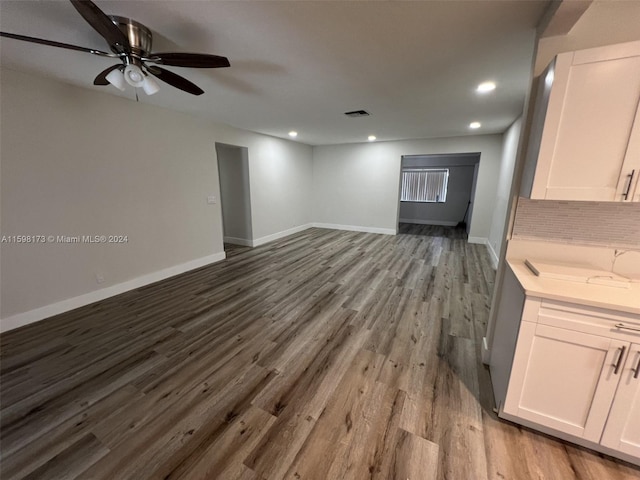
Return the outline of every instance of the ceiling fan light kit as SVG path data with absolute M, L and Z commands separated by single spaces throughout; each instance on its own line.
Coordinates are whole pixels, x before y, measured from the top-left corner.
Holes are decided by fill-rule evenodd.
M 100 56 L 120 59 L 122 63 L 111 66 L 98 74 L 94 80 L 94 85 L 112 85 L 123 92 L 127 84 L 137 88 L 141 87 L 148 96 L 159 92 L 159 85 L 151 75 L 174 87 L 194 95 L 201 95 L 204 91 L 184 77 L 155 65 L 151 66 L 146 63 L 181 67 L 202 68 L 223 68 L 231 66 L 227 58 L 215 55 L 191 53 L 151 53 L 152 45 L 152 32 L 144 25 L 132 19 L 124 17 L 107 15 L 89 0 L 69 0 L 78 12 L 107 42 L 112 53 L 34 37 L 4 32 L 0 32 L 0 36 L 22 41 L 89 53 Z
M 125 81 L 130 85 L 137 88 L 143 86 L 145 77 L 143 72 L 141 68 L 133 64 L 130 64 L 125 67 L 124 74 Z
M 105 76 L 106 80 L 112 85 L 123 92 L 126 88 L 126 84 L 123 72 L 118 68 L 113 70 Z
M 142 87 L 144 92 L 148 95 L 152 95 L 156 93 L 160 90 L 160 88 L 157 82 L 150 76 L 145 74 L 145 78 Z

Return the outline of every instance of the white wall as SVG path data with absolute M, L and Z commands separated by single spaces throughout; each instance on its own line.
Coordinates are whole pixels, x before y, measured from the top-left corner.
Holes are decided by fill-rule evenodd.
M 248 148 L 232 146 L 216 143 L 216 149 L 220 181 L 220 189 L 224 238 L 225 242 L 251 246 L 252 242 L 250 183 L 248 155 Z
M 500 166 L 502 135 L 485 135 L 445 138 L 313 147 L 313 221 L 319 224 L 345 226 L 359 229 L 392 233 L 397 230 L 401 156 L 406 155 L 468 153 L 480 152 L 480 159 L 474 210 L 469 236 L 470 241 L 483 243 L 488 240 Z
M 249 147 L 254 237 L 269 239 L 309 224 L 312 165 L 311 147 L 218 124 L 160 108 L 34 76 L 2 69 L 0 142 L 2 147 L 1 209 L 1 235 L 85 235 L 115 234 L 128 235 L 128 243 L 119 245 L 1 244 L 2 329 L 7 329 L 77 306 L 197 265 L 223 258 L 221 204 L 207 205 L 207 195 L 220 196 L 215 148 L 216 142 Z M 98 285 L 95 274 L 103 275 L 105 281 Z
M 519 117 L 503 135 L 502 156 L 500 167 L 496 199 L 492 218 L 488 244 L 494 265 L 497 265 L 501 249 L 506 237 L 505 229 L 507 220 L 508 209 L 510 204 L 510 195 L 518 147 L 522 125 L 522 117 Z
M 255 246 L 279 237 L 284 233 L 291 233 L 309 227 L 311 222 L 311 195 L 313 169 L 312 164 L 312 147 L 306 145 L 252 133 L 253 142 L 245 138 L 226 142 L 235 145 L 249 145 L 250 186 L 253 240 Z

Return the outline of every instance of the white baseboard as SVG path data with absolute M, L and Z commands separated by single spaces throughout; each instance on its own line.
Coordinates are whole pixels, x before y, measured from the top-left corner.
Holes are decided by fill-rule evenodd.
M 310 223 L 296 227 L 259 238 L 252 241 L 233 237 L 224 237 L 224 241 L 230 243 L 254 247 L 258 247 L 267 243 L 305 230 L 312 227 L 338 230 L 355 231 L 361 232 L 393 235 L 397 235 L 397 230 L 373 227 L 366 227 L 347 225 L 316 223 Z
M 482 244 L 487 245 L 488 243 L 488 239 L 485 237 L 481 237 L 469 236 L 467 240 L 469 242 L 467 243 L 478 244 Z
M 278 239 L 300 232 L 312 227 L 312 224 L 307 224 L 299 226 L 283 231 L 279 232 L 256 239 L 253 240 L 251 246 L 256 247 Z
M 223 260 L 227 257 L 223 251 L 215 254 L 204 257 L 170 267 L 126 281 L 52 304 L 22 313 L 17 314 L 0 320 L 0 331 L 4 332 L 48 318 L 52 316 L 72 310 L 134 289 L 216 262 Z
M 499 258 L 492 246 L 490 242 L 486 242 L 488 243 L 486 245 L 490 255 L 490 257 L 492 264 L 494 270 L 498 270 L 497 269 L 499 261 Z
M 236 237 L 232 237 L 224 236 L 223 239 L 224 243 L 228 243 L 231 244 L 244 246 L 253 247 L 253 241 L 249 239 L 245 239 Z
M 488 250 L 493 269 L 496 270 L 499 262 L 498 257 L 491 246 L 488 238 L 482 237 L 477 237 L 469 236 L 467 242 L 473 244 L 480 244 L 485 245 Z
M 424 225 L 447 226 L 456 226 L 459 222 L 451 221 L 426 220 L 416 219 L 410 219 L 400 218 L 399 221 L 401 223 L 417 224 Z
M 368 227 L 348 225 L 333 224 L 321 223 L 313 223 L 313 227 L 337 230 L 354 231 L 358 232 L 371 233 L 391 235 L 397 235 L 397 229 L 393 229 L 373 227 Z

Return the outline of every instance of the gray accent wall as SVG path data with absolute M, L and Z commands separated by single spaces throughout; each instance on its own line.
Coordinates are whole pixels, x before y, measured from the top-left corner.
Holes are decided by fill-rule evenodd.
M 446 202 L 440 203 L 400 202 L 399 222 L 404 223 L 410 223 L 454 226 L 465 218 L 465 212 L 472 196 L 475 166 L 479 161 L 480 154 L 465 155 L 442 155 L 408 156 L 402 158 L 402 167 L 414 167 L 447 168 L 449 172 L 449 177 Z

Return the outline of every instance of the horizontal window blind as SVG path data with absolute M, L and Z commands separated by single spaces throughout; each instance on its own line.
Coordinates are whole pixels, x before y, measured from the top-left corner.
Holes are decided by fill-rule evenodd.
M 402 170 L 402 178 L 401 201 L 416 202 L 437 202 L 444 203 L 446 199 L 449 171 L 448 169 L 423 169 L 412 168 Z

